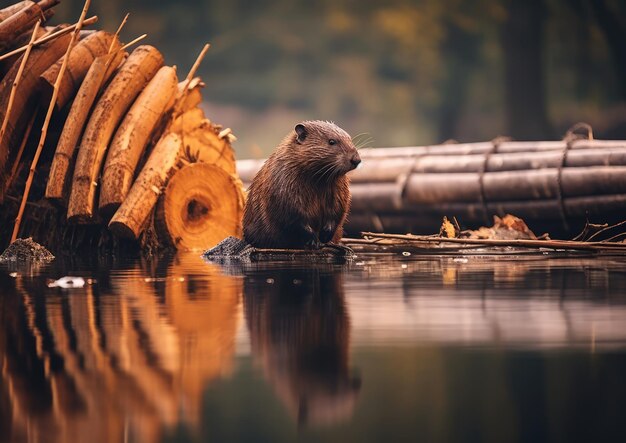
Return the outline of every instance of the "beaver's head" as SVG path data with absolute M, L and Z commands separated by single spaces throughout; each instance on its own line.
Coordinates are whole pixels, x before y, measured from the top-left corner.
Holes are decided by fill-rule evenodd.
M 332 180 L 356 168 L 361 162 L 359 154 L 353 143 L 351 136 L 345 131 L 333 123 L 322 121 L 305 121 L 296 125 L 292 134 L 293 148 L 298 159 L 310 172 L 316 181 Z

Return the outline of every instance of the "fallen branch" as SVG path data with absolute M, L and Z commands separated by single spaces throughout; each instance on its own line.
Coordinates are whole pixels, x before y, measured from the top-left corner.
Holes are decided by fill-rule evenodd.
M 449 238 L 434 236 L 424 236 L 408 234 L 391 234 L 367 232 L 361 233 L 365 239 L 377 239 L 375 238 L 403 240 L 408 243 L 453 243 L 467 245 L 502 246 L 540 248 L 576 250 L 611 250 L 626 251 L 626 243 L 588 242 L 569 240 L 511 240 L 489 239 L 475 239 Z

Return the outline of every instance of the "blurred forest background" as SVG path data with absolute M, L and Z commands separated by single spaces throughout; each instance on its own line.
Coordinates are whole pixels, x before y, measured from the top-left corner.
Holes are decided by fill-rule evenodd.
M 582 120 L 592 124 L 598 138 L 626 138 L 626 0 L 327 0 L 323 1 L 289 0 L 95 0 L 90 11 L 100 16 L 99 27 L 113 32 L 126 12 L 132 13 L 122 37 L 127 41 L 147 31 L 147 41 L 164 52 L 166 63 L 179 66 L 179 77 L 184 76 L 206 40 L 213 44 L 199 72 L 207 85 L 204 92 L 207 116 L 215 122 L 232 127 L 239 140 L 235 145 L 239 158 L 265 157 L 296 122 L 305 119 L 333 120 L 353 134 L 368 132 L 375 146 L 416 145 L 438 143 L 446 140 L 479 141 L 506 134 L 517 139 L 559 139 L 570 125 Z M 84 0 L 62 0 L 54 21 L 76 21 Z

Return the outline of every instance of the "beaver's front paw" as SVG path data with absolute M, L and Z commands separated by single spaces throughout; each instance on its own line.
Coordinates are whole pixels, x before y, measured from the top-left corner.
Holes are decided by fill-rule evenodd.
M 317 235 L 311 226 L 307 224 L 303 226 L 304 231 L 306 236 L 306 240 L 304 245 L 305 249 L 316 249 L 314 250 L 320 249 L 321 245 L 320 241 Z
M 329 222 L 328 221 L 320 232 L 319 237 L 320 242 L 325 244 L 331 241 L 333 238 L 335 234 L 337 226 L 334 222 Z

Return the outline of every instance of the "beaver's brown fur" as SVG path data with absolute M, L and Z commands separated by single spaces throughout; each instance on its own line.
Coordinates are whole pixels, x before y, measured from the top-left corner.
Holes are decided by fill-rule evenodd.
M 336 242 L 343 236 L 343 227 L 350 205 L 349 180 L 345 174 L 355 168 L 361 160 L 349 134 L 334 124 L 322 121 L 306 121 L 296 125 L 293 131 L 285 137 L 254 178 L 250 187 L 244 212 L 243 227 L 245 240 L 253 246 L 261 248 L 316 248 L 331 241 Z

